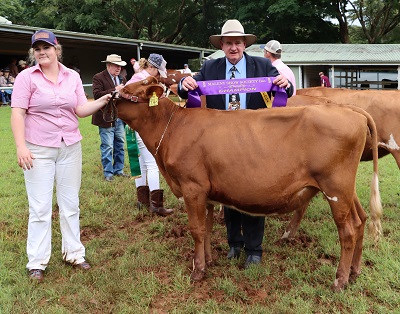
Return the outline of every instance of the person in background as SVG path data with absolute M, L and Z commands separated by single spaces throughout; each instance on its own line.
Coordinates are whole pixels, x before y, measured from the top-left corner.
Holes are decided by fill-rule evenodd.
M 10 73 L 10 69 L 7 67 L 3 69 L 3 75 L 4 79 L 2 79 L 2 83 L 0 86 L 7 87 L 11 87 L 14 85 L 15 79 Z M 6 96 L 6 101 L 9 102 L 10 102 L 12 95 L 13 89 L 3 89 L 4 93 Z
M 27 64 L 26 61 L 22 60 L 19 60 L 18 63 L 18 71 L 20 72 L 27 68 Z
M 324 73 L 325 72 L 319 72 L 320 80 L 322 88 L 323 87 L 329 87 L 330 89 L 331 85 L 329 79 Z
M 135 179 L 137 194 L 138 208 L 146 207 L 153 213 L 155 213 L 161 216 L 167 216 L 173 213 L 173 209 L 168 209 L 164 207 L 164 202 L 163 191 L 160 187 L 160 181 L 159 170 L 154 157 L 149 151 L 143 142 L 139 134 L 135 131 L 136 140 L 140 155 L 139 158 L 141 177 Z M 158 78 L 161 76 L 167 78 L 166 63 L 162 55 L 153 53 L 149 55 L 148 59 L 141 58 L 139 62 L 140 67 L 138 72 L 126 83 L 126 85 L 140 81 L 150 76 Z M 120 96 L 124 97 L 123 92 Z
M 184 64 L 184 68 L 182 73 L 191 73 L 192 72 L 188 66 L 188 64 Z
M 9 104 L 11 99 L 10 95 L 6 89 L 0 89 L 0 100 L 2 105 L 7 105 Z M 4 75 L 4 70 L 2 69 L 0 69 L 0 87 L 9 87 L 13 86 L 13 84 L 8 82 L 8 80 Z
M 130 61 L 131 64 L 135 75 L 137 73 L 140 71 L 140 66 L 139 62 L 137 62 L 135 58 L 131 58 Z
M 197 75 L 184 77 L 179 83 L 178 90 L 180 97 L 187 99 L 189 90 L 195 90 L 198 86 L 197 81 L 228 79 L 232 78 L 234 72 L 235 78 L 275 77 L 273 84 L 286 89 L 286 92 L 290 98 L 293 92 L 293 87 L 286 77 L 278 72 L 268 59 L 260 57 L 252 57 L 244 52 L 245 48 L 256 42 L 256 36 L 252 34 L 246 34 L 242 25 L 238 20 L 228 20 L 222 27 L 221 35 L 214 35 L 210 36 L 211 45 L 224 52 L 225 56 L 217 59 L 206 60 Z M 247 256 L 245 267 L 246 268 L 253 264 L 260 264 L 262 255 L 262 243 L 264 232 L 265 217 L 247 215 L 227 206 L 224 206 L 224 215 L 227 231 L 228 243 L 230 248 L 227 257 L 228 259 L 239 258 L 243 247 Z M 239 102 L 235 102 L 236 106 L 232 106 L 229 101 L 229 95 L 212 95 L 206 96 L 207 108 L 223 110 L 252 109 L 265 108 L 266 105 L 260 93 L 240 93 Z
M 55 183 L 57 203 L 59 210 L 62 241 L 62 256 L 67 263 L 84 270 L 92 268 L 85 259 L 85 249 L 80 239 L 79 214 L 79 192 L 81 184 L 82 162 L 81 136 L 78 126 L 78 117 L 86 117 L 104 106 L 112 96 L 108 94 L 91 103 L 87 101 L 80 77 L 76 72 L 64 66 L 60 61 L 62 57 L 62 49 L 54 34 L 47 30 L 39 30 L 33 34 L 31 42 L 37 64 L 21 72 L 15 80 L 12 102 L 11 125 L 16 145 L 18 165 L 23 169 L 29 205 L 29 214 L 27 244 L 28 262 L 27 266 L 29 277 L 38 282 L 43 281 L 44 270 L 48 266 L 51 254 L 51 235 L 53 187 Z
M 104 120 L 102 110 L 99 110 L 92 115 L 92 124 L 98 126 L 101 143 L 100 148 L 101 156 L 101 160 L 103 168 L 103 173 L 105 180 L 109 182 L 113 181 L 114 176 L 129 177 L 129 175 L 123 173 L 124 165 L 124 160 L 125 126 L 123 121 L 119 119 L 113 122 Z M 121 67 L 126 65 L 126 61 L 122 61 L 121 56 L 114 54 L 112 54 L 107 56 L 106 60 L 102 61 L 106 63 L 106 69 L 94 75 L 92 83 L 93 93 L 94 99 L 98 99 L 105 95 L 123 89 L 126 79 L 120 76 Z
M 282 49 L 281 45 L 278 41 L 274 40 L 270 40 L 265 46 L 261 46 L 259 47 L 263 48 L 264 53 L 264 57 L 268 58 L 271 62 L 274 67 L 279 71 L 279 73 L 287 77 L 290 82 L 292 83 L 293 89 L 293 95 L 296 95 L 296 81 L 295 76 L 292 70 L 285 64 L 283 62 L 281 59 Z
M 19 73 L 17 65 L 17 59 L 13 57 L 11 60 L 11 61 L 7 66 L 7 68 L 9 68 L 11 76 L 14 78 L 16 78 Z

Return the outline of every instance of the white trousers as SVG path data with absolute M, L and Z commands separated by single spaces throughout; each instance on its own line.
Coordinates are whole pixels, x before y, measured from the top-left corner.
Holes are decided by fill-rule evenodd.
M 160 189 L 159 170 L 154 157 L 148 150 L 138 133 L 136 131 L 136 137 L 140 155 L 139 156 L 139 161 L 141 172 L 141 177 L 136 179 L 135 180 L 136 187 L 148 185 L 150 190 L 151 191 L 155 190 Z
M 28 270 L 35 269 L 45 269 L 50 259 L 51 251 L 51 237 L 52 205 L 54 181 L 56 186 L 56 196 L 59 210 L 60 224 L 62 239 L 62 255 L 64 260 L 73 264 L 79 264 L 85 261 L 85 249 L 80 240 L 79 210 L 79 192 L 81 183 L 82 163 L 82 151 L 80 142 L 67 146 L 62 142 L 60 148 L 45 147 L 27 143 L 27 145 L 35 159 L 33 161 L 33 168 L 24 171 L 25 182 L 29 205 L 29 213 L 27 247 L 28 262 L 27 266 Z

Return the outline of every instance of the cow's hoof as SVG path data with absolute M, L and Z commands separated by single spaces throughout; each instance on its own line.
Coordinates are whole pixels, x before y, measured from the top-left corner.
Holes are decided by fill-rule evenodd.
M 200 281 L 204 279 L 205 274 L 205 270 L 197 270 L 195 269 L 191 274 L 190 278 L 192 282 L 193 281 Z
M 358 277 L 359 277 L 360 273 L 354 272 L 350 274 L 349 279 L 349 283 L 354 283 Z
M 208 260 L 210 261 L 206 261 L 207 268 L 208 267 L 214 266 L 213 265 L 213 260 Z
M 336 292 L 340 292 L 343 291 L 347 284 L 347 282 L 344 282 L 340 280 L 336 279 L 334 282 L 334 283 L 331 287 L 332 291 Z

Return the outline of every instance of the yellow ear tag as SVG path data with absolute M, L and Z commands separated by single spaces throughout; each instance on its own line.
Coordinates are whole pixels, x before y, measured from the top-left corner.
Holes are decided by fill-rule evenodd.
M 158 98 L 155 91 L 154 93 L 153 91 L 153 95 L 150 97 L 149 106 L 157 106 L 158 104 Z

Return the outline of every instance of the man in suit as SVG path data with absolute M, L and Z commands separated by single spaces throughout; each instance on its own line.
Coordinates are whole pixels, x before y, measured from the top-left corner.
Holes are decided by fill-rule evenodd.
M 205 61 L 199 73 L 192 77 L 189 76 L 181 80 L 178 89 L 179 95 L 183 98 L 188 98 L 188 90 L 193 90 L 198 87 L 197 81 L 216 80 L 224 80 L 232 78 L 275 77 L 273 84 L 286 89 L 287 94 L 290 98 L 293 92 L 293 87 L 286 77 L 278 72 L 269 59 L 250 56 L 244 52 L 245 48 L 256 42 L 256 36 L 251 34 L 246 34 L 242 25 L 238 20 L 228 20 L 222 28 L 221 35 L 214 35 L 210 36 L 211 43 L 217 48 L 223 50 L 225 57 Z M 265 218 L 247 215 L 226 206 L 224 206 L 224 214 L 229 247 L 228 259 L 235 258 L 239 258 L 242 247 L 245 250 L 247 257 L 245 265 L 246 268 L 253 264 L 258 264 L 261 262 L 262 250 L 262 243 L 264 231 Z M 234 104 L 229 95 L 210 95 L 206 96 L 206 104 L 208 108 L 223 110 L 252 109 L 267 108 L 261 93 L 241 93 L 235 96 L 236 100 Z M 234 128 L 232 132 L 234 135 Z
M 124 163 L 124 151 L 125 135 L 124 124 L 122 120 L 118 119 L 114 122 L 110 122 L 103 119 L 103 111 L 101 109 L 92 115 L 92 124 L 98 126 L 101 140 L 100 151 L 104 177 L 106 181 L 111 182 L 115 176 L 129 177 L 129 175 L 123 173 Z M 94 75 L 92 84 L 94 100 L 114 91 L 118 91 L 123 88 L 127 78 L 120 76 L 121 71 L 121 67 L 126 65 L 126 62 L 122 60 L 120 56 L 115 54 L 107 55 L 106 61 L 101 61 L 106 63 L 106 69 L 103 71 Z

